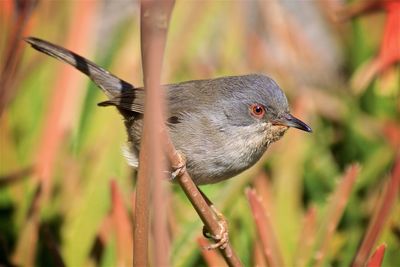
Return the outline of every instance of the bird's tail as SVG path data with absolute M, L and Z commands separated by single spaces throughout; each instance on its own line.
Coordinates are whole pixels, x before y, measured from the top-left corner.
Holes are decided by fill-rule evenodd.
M 35 49 L 43 53 L 65 62 L 73 66 L 88 76 L 98 87 L 102 89 L 105 94 L 110 98 L 118 97 L 124 92 L 129 91 L 134 89 L 133 85 L 120 79 L 87 59 L 59 46 L 43 40 L 33 37 L 29 37 L 24 39 Z

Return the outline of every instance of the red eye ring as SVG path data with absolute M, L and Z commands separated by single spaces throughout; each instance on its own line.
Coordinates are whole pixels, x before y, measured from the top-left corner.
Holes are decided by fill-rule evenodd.
M 261 118 L 265 115 L 265 109 L 263 105 L 259 104 L 252 104 L 250 107 L 251 114 L 255 117 L 260 119 Z

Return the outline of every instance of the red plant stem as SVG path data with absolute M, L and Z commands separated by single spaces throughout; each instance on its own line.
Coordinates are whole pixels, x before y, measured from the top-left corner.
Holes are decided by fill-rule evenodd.
M 170 16 L 175 2 L 171 0 L 160 2 L 152 0 L 141 0 L 141 42 L 144 82 L 144 86 L 146 89 L 143 132 L 142 135 L 136 196 L 134 246 L 134 266 L 148 266 L 148 257 L 149 207 L 154 213 L 154 262 L 155 266 L 164 266 L 168 265 L 168 249 L 166 238 L 167 229 L 166 224 L 167 223 L 164 204 L 162 197 L 163 193 L 161 186 L 164 180 L 165 182 L 163 170 L 165 170 L 163 159 L 162 140 L 159 135 L 162 131 L 164 122 L 164 94 L 160 87 L 160 79 L 167 32 Z M 150 207 L 150 193 L 154 194 L 153 195 L 152 207 Z
M 257 231 L 263 248 L 264 255 L 270 267 L 276 267 L 285 266 L 278 245 L 271 222 L 268 217 L 260 199 L 257 195 L 254 189 L 246 189 L 246 193 L 252 212 L 255 223 L 257 227 Z
M 112 204 L 111 215 L 113 222 L 113 227 L 115 232 L 116 242 L 116 246 L 117 250 L 116 254 L 117 266 L 127 266 L 131 265 L 132 261 L 132 256 L 133 240 L 131 237 L 133 236 L 131 224 L 127 211 L 124 205 L 123 198 L 117 184 L 115 180 L 111 180 L 110 186 L 111 188 L 111 196 Z
M 389 217 L 390 213 L 398 195 L 400 183 L 400 155 L 398 155 L 392 173 L 391 177 L 386 187 L 385 192 L 381 197 L 379 204 L 375 210 L 367 231 L 361 244 L 357 252 L 352 264 L 353 267 L 363 266 L 366 262 L 368 257 L 371 252 L 374 245 L 383 229 L 386 222 Z
M 324 260 L 334 233 L 350 196 L 350 194 L 359 172 L 359 168 L 358 165 L 352 164 L 347 170 L 345 175 L 338 186 L 333 195 L 331 199 L 328 207 L 328 211 L 325 217 L 325 221 L 322 225 L 321 231 L 319 235 L 320 240 L 317 246 L 315 260 L 313 266 L 321 266 Z
M 264 254 L 263 247 L 260 240 L 259 239 L 255 239 L 253 243 L 253 262 L 254 266 L 268 266 L 267 261 Z

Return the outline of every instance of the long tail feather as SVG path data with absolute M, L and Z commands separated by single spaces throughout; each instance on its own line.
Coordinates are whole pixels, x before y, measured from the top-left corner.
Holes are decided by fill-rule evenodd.
M 46 41 L 33 37 L 29 37 L 24 39 L 35 49 L 43 53 L 65 62 L 73 66 L 80 71 L 87 75 L 98 87 L 102 89 L 105 94 L 111 99 L 120 96 L 123 92 L 128 92 L 134 89 L 134 86 L 129 83 L 122 80 L 110 73 L 106 70 L 98 66 L 89 60 L 70 51 L 66 49 Z

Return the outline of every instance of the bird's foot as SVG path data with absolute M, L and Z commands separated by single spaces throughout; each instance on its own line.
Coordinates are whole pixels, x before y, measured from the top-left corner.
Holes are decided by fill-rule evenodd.
M 182 175 L 186 170 L 186 159 L 184 155 L 184 154 L 179 151 L 176 151 L 177 155 L 178 155 L 179 161 L 177 165 L 171 167 L 173 171 L 171 172 L 170 173 L 170 181 L 172 181 L 177 177 Z
M 203 230 L 203 234 L 206 238 L 210 238 L 214 240 L 215 243 L 205 247 L 205 249 L 210 250 L 219 248 L 220 249 L 225 249 L 227 246 L 229 241 L 228 228 L 228 223 L 222 213 L 217 210 L 214 206 L 215 205 L 210 205 L 210 207 L 214 213 L 218 221 L 218 223 L 220 227 L 220 232 L 216 235 L 212 235 L 204 225 Z

